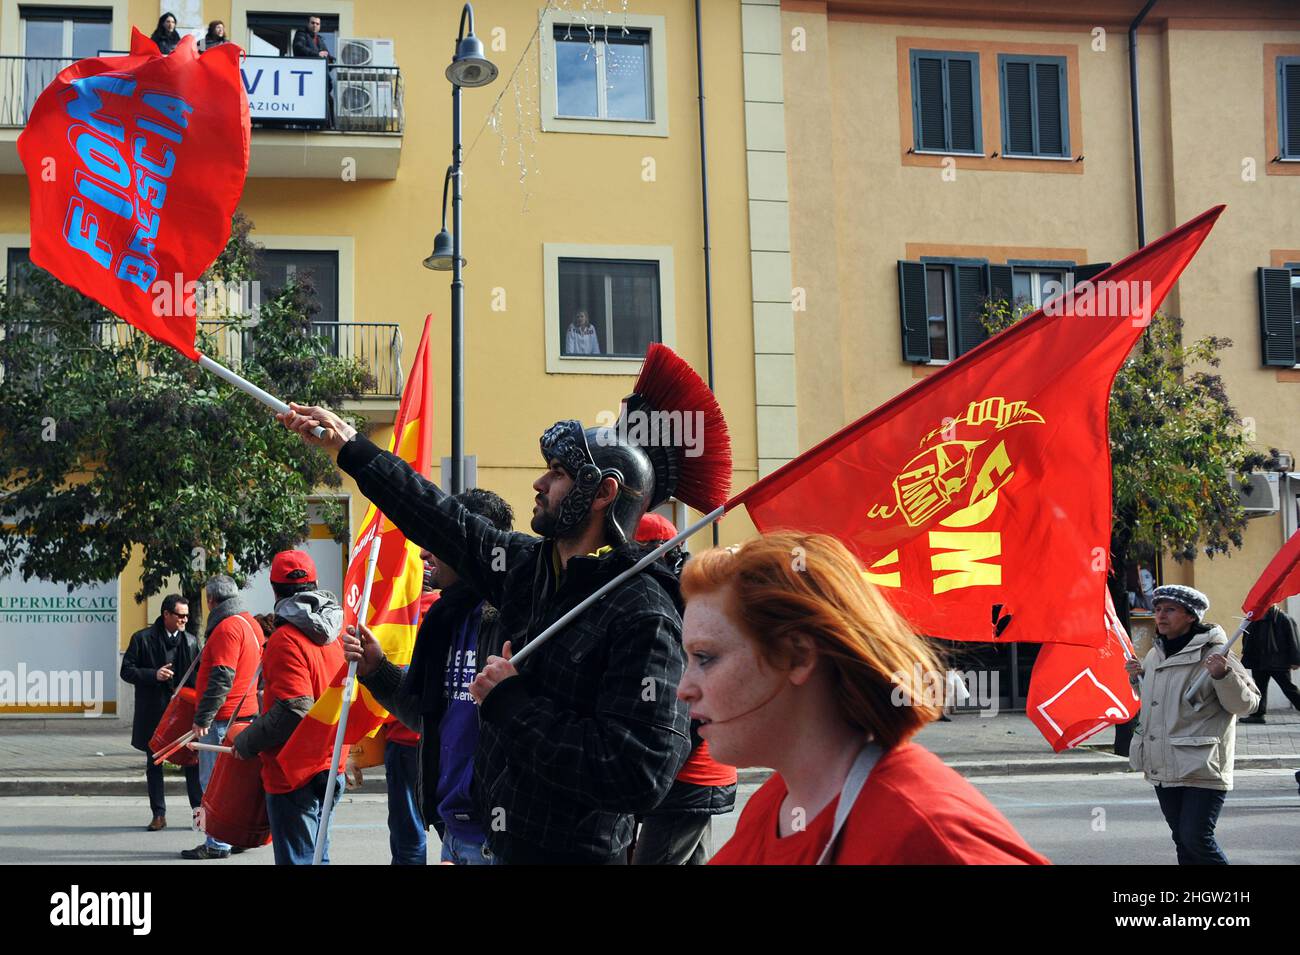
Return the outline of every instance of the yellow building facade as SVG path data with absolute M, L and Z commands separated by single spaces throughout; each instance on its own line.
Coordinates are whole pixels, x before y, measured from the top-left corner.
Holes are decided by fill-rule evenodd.
M 806 448 L 919 380 L 960 350 L 962 295 L 988 289 L 963 287 L 962 265 L 1012 266 L 1017 294 L 1041 294 L 1035 284 L 1089 264 L 1114 263 L 1137 248 L 1128 30 L 1143 4 L 1103 0 L 1065 5 L 921 0 L 907 4 L 873 0 L 784 0 L 781 13 L 794 287 L 807 306 L 794 315 L 799 447 Z M 1185 319 L 1187 336 L 1220 335 L 1233 339 L 1220 368 L 1230 397 L 1259 449 L 1300 450 L 1300 376 L 1293 337 L 1284 362 L 1264 364 L 1259 269 L 1300 262 L 1296 213 L 1300 199 L 1300 162 L 1279 134 L 1279 94 L 1300 110 L 1300 69 L 1281 77 L 1300 47 L 1300 17 L 1292 3 L 1226 3 L 1158 2 L 1136 33 L 1147 241 L 1221 202 L 1228 209 L 1164 307 Z M 1278 499 L 1249 522 L 1243 549 L 1227 558 L 1161 562 L 1164 581 L 1193 584 L 1211 597 L 1211 618 L 1233 631 L 1245 593 L 1300 517 L 1300 478 L 1294 463 L 1269 477 Z M 925 267 L 933 357 L 908 351 L 900 303 L 900 261 Z
M 664 341 L 704 374 L 709 364 L 695 4 L 687 0 L 590 3 L 483 0 L 475 5 L 476 31 L 501 73 L 491 86 L 463 90 L 465 310 L 465 450 L 474 460 L 473 480 L 509 500 L 525 530 L 533 499 L 532 482 L 543 468 L 537 438 L 558 418 L 576 417 L 592 425 L 631 391 L 645 339 Z M 427 313 L 434 315 L 435 457 L 450 455 L 450 274 L 422 268 L 441 223 L 442 185 L 452 146 L 451 85 L 443 74 L 455 49 L 460 6 L 396 0 L 210 0 L 162 4 L 140 0 L 0 1 L 0 53 L 21 89 L 36 60 L 127 49 L 132 24 L 149 34 L 162 11 L 176 12 L 182 30 L 219 18 L 245 50 L 276 57 L 308 14 L 318 15 L 334 53 L 349 37 L 393 42 L 361 45 L 394 63 L 333 69 L 331 118 L 318 129 L 288 129 L 255 120 L 248 182 L 240 206 L 279 272 L 314 268 L 341 352 L 373 360 L 382 384 L 356 406 L 375 424 L 374 440 L 387 442 L 397 404 L 392 367 L 409 365 Z M 783 118 L 746 85 L 746 45 L 758 49 L 764 82 L 781 85 L 778 5 L 709 1 L 702 9 L 711 234 L 712 349 L 716 391 L 730 424 L 737 490 L 796 453 Z M 27 186 L 13 146 L 22 125 L 22 93 L 12 94 L 0 140 L 0 257 L 20 261 L 29 242 Z M 132 560 L 118 583 L 116 652 L 158 613 L 159 597 L 137 605 L 138 563 Z M 565 339 L 576 303 L 592 312 L 603 354 L 574 354 Z M 743 513 L 728 517 L 720 529 L 723 543 L 744 539 L 754 530 Z M 344 120 L 351 95 L 383 100 Z M 341 566 L 341 549 L 316 539 L 312 551 Z M 354 531 L 366 504 L 346 482 Z M 0 712 L 49 712 L 51 707 L 8 707 Z M 617 325 L 638 309 L 631 334 Z M 697 550 L 712 542 L 706 532 L 690 543 Z

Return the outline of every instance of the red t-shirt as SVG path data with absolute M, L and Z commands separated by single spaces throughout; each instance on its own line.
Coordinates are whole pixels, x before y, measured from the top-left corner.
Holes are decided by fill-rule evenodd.
M 709 753 L 707 742 L 703 741 L 692 752 L 676 778 L 678 781 L 701 786 L 726 786 L 737 783 L 737 772 L 735 767 L 722 764 L 713 759 Z
M 237 715 L 243 717 L 257 715 L 257 692 L 253 684 L 261 658 L 261 627 L 249 613 L 241 613 L 221 621 L 209 636 L 202 651 L 195 685 L 200 699 L 205 691 L 212 667 L 221 666 L 233 669 L 235 674 L 231 689 L 215 715 L 214 720 L 226 720 Z M 234 712 L 238 705 L 239 713 Z
M 345 662 L 341 639 L 336 639 L 323 646 L 318 645 L 288 623 L 278 627 L 271 635 L 265 647 L 263 671 L 265 680 L 263 695 L 263 713 L 268 712 L 277 701 L 306 696 L 314 701 L 320 697 Z M 281 746 L 262 751 L 262 776 L 266 793 L 283 794 L 293 790 L 276 760 Z M 329 768 L 332 754 L 331 748 L 325 748 L 310 771 L 310 776 Z M 344 771 L 348 749 L 345 745 L 336 771 Z
M 1046 858 L 1032 850 L 1009 823 L 971 784 L 922 747 L 908 742 L 888 752 L 874 767 L 842 830 L 831 863 L 843 865 L 894 864 L 1051 864 Z M 788 788 L 777 773 L 749 799 L 733 837 L 709 862 L 718 865 L 814 865 L 830 837 L 838 797 L 818 813 L 805 830 L 783 838 L 777 837 L 778 813 Z

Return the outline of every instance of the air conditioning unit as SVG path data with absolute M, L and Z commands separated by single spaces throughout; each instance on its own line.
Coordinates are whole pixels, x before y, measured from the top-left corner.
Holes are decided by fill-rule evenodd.
M 347 130 L 383 132 L 396 131 L 398 121 L 395 74 L 385 71 L 339 68 L 335 72 L 335 116 L 340 128 Z
M 337 64 L 342 67 L 395 67 L 394 40 L 390 38 L 339 38 L 337 48 Z
M 1248 518 L 1276 514 L 1279 510 L 1279 495 L 1278 474 L 1274 472 L 1255 472 L 1249 475 L 1249 490 L 1233 475 L 1230 482 L 1240 495 L 1242 507 Z

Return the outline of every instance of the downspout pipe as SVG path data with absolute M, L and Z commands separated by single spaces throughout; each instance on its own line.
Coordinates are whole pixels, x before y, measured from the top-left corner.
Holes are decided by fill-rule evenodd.
M 1129 51 L 1130 97 L 1133 150 L 1136 215 L 1138 248 L 1146 246 L 1143 172 L 1142 167 L 1142 146 L 1140 126 L 1139 88 L 1138 65 L 1138 44 L 1137 31 L 1157 0 L 1149 0 L 1128 28 Z
M 703 257 L 705 292 L 707 379 L 710 389 L 716 393 L 715 380 L 712 302 L 710 224 L 707 149 L 702 39 L 701 0 L 695 0 L 694 8 L 695 16 L 698 105 L 703 234 Z M 719 542 L 719 530 L 716 520 L 712 525 L 713 546 L 717 546 Z

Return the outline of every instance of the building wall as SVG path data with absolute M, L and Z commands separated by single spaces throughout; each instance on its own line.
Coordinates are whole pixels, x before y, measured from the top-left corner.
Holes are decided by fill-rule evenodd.
M 692 0 L 633 0 L 628 13 L 663 18 L 668 47 L 651 55 L 666 57 L 668 136 L 600 135 L 540 131 L 537 92 L 549 88 L 536 42 L 521 61 L 545 4 L 484 0 L 475 5 L 478 32 L 502 74 L 492 86 L 464 91 L 465 393 L 465 449 L 477 457 L 477 482 L 502 494 L 514 507 L 519 527 L 526 528 L 534 495 L 530 485 L 542 468 L 537 438 L 557 418 L 577 417 L 590 424 L 632 390 L 634 375 L 548 373 L 543 320 L 544 296 L 543 251 L 546 243 L 668 247 L 674 274 L 675 349 L 703 374 L 707 364 L 694 11 Z M 443 170 L 451 156 L 451 87 L 442 74 L 454 50 L 459 6 L 383 0 L 339 1 L 322 8 L 350 20 L 356 36 L 394 37 L 404 85 L 406 122 L 398 174 L 393 180 L 297 179 L 250 177 L 240 206 L 260 235 L 350 238 L 354 252 L 352 315 L 356 322 L 400 322 L 409 364 L 427 312 L 434 314 L 435 456 L 450 455 L 449 275 L 421 267 L 438 229 Z M 757 479 L 759 454 L 755 406 L 756 379 L 741 4 L 709 1 L 703 11 L 712 223 L 712 277 L 716 390 L 731 427 L 737 490 Z M 0 235 L 28 232 L 26 182 L 12 175 L 0 187 Z M 121 641 L 152 620 L 157 608 L 133 602 L 140 562 L 134 558 L 123 575 Z M 249 6 L 210 1 L 202 6 L 202 19 L 222 18 L 236 40 L 244 30 L 230 15 Z M 129 0 L 130 19 L 149 32 L 158 16 L 158 3 Z M 747 516 L 728 516 L 720 532 L 724 544 L 753 533 Z M 498 96 L 508 143 L 484 124 Z M 365 510 L 352 482 L 347 481 L 354 531 Z M 266 0 L 256 10 L 303 9 L 284 0 Z M 505 82 L 517 65 L 520 109 Z M 611 32 L 617 28 L 622 5 L 607 3 Z M 380 425 L 372 437 L 387 442 L 392 428 Z M 691 543 L 697 551 L 711 542 L 702 534 Z M 519 162 L 518 129 L 526 158 Z
M 1103 2 L 1074 4 L 1066 11 L 1026 14 L 1023 5 L 951 2 L 901 5 L 863 0 L 830 3 L 784 0 L 782 18 L 794 287 L 806 291 L 807 311 L 795 313 L 799 448 L 805 449 L 924 377 L 929 369 L 902 360 L 896 261 L 945 252 L 1005 261 L 1009 249 L 1054 251 L 1080 262 L 1116 262 L 1136 247 L 1126 28 L 1138 6 Z M 1147 235 L 1149 241 L 1219 201 L 1229 208 L 1164 308 L 1185 318 L 1189 335 L 1222 334 L 1234 340 L 1220 369 L 1240 416 L 1254 420 L 1257 448 L 1300 449 L 1300 376 L 1260 365 L 1256 266 L 1281 264 L 1274 252 L 1300 248 L 1294 214 L 1300 181 L 1269 160 L 1277 153 L 1265 146 L 1266 84 L 1272 76 L 1264 45 L 1300 43 L 1300 24 L 1289 4 L 1248 2 L 1231 8 L 1188 2 L 1162 17 L 1160 4 L 1140 32 L 1139 49 Z M 1029 52 L 1037 48 L 1070 58 L 1074 163 L 996 159 L 989 155 L 1000 146 L 996 52 Z M 910 49 L 980 50 L 985 158 L 958 157 L 946 168 L 942 157 L 909 155 L 911 119 L 906 51 Z M 1285 538 L 1283 517 L 1277 514 L 1250 521 L 1242 551 L 1181 567 L 1166 559 L 1166 579 L 1191 583 L 1209 594 L 1215 616 L 1230 630 L 1244 593 Z M 1256 179 L 1243 182 L 1243 159 L 1257 162 Z M 1105 50 L 1096 49 L 1097 28 L 1104 30 Z

